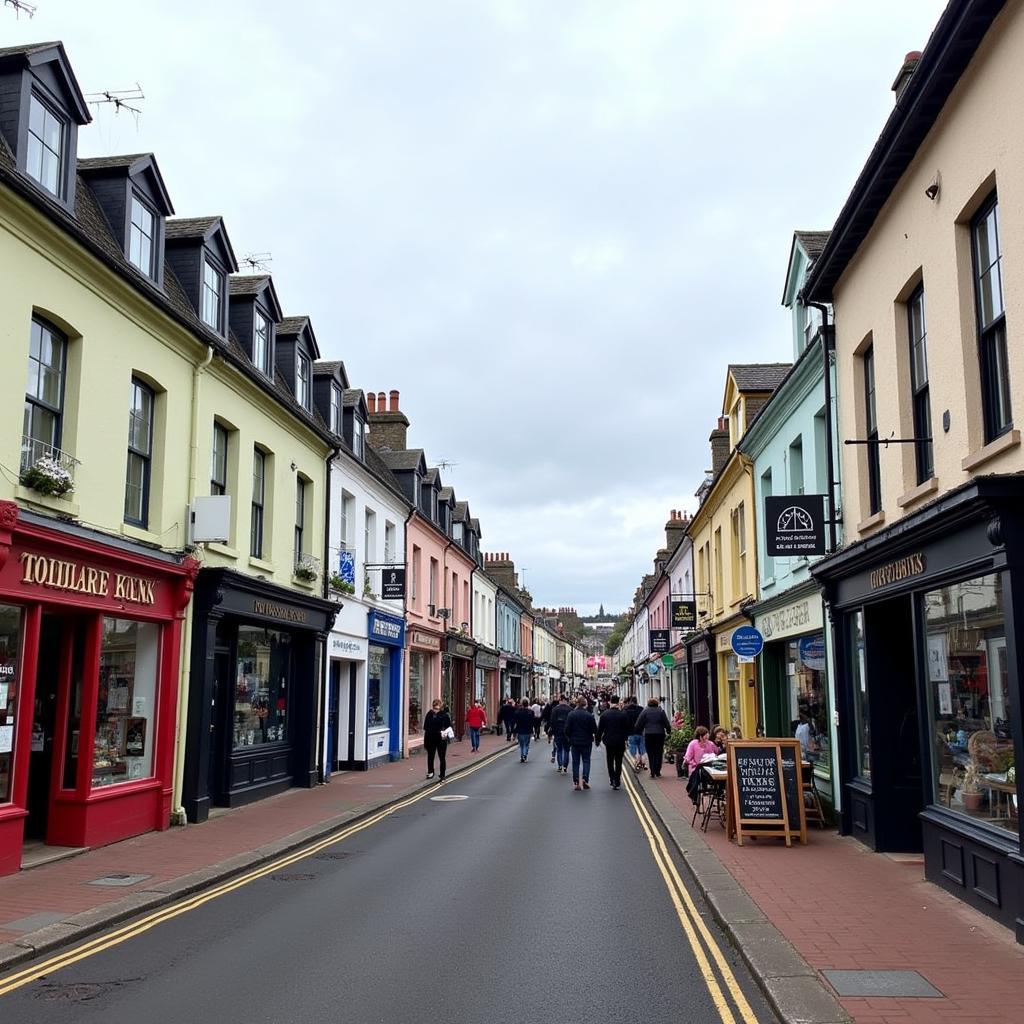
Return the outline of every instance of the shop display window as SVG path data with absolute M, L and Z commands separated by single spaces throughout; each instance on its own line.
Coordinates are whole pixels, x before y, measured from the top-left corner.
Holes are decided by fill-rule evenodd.
M 233 738 L 233 748 L 237 750 L 255 746 L 286 741 L 288 737 L 289 683 L 291 672 L 291 636 L 286 632 L 243 624 L 238 626 Z
M 864 619 L 863 610 L 858 610 L 850 616 L 850 655 L 851 661 L 850 672 L 853 689 L 853 698 L 856 735 L 856 771 L 860 777 L 870 780 L 871 774 L 869 703 L 866 668 Z
M 367 701 L 369 728 L 387 728 L 389 724 L 390 696 L 390 665 L 391 653 L 387 648 L 371 645 L 369 649 L 368 664 L 368 696 Z
M 829 776 L 831 772 L 831 750 L 827 700 L 826 652 L 823 632 L 791 640 L 786 646 L 786 666 L 789 694 L 790 733 L 801 742 L 802 756 L 813 765 L 817 774 Z
M 410 737 L 419 736 L 421 732 L 423 692 L 423 655 L 415 652 L 409 653 L 408 710 L 408 733 Z
M 741 689 L 740 670 L 737 656 L 733 653 L 726 656 L 726 674 L 728 690 L 728 700 L 729 722 L 730 728 L 739 728 L 741 724 L 740 709 L 740 699 Z
M 152 776 L 156 691 L 158 668 L 160 627 L 155 624 L 110 617 L 103 617 L 92 768 L 92 787 L 102 787 Z
M 924 596 L 925 635 L 929 716 L 933 756 L 933 783 L 936 803 L 1014 833 L 1018 832 L 1018 811 L 1011 701 L 1003 609 L 1002 578 L 996 573 L 929 591 Z
M 483 703 L 485 700 L 485 670 L 476 667 L 475 672 L 475 677 L 474 700 Z
M 21 608 L 0 604 L 0 804 L 11 801 L 15 732 L 15 723 L 19 682 L 19 656 L 21 641 Z

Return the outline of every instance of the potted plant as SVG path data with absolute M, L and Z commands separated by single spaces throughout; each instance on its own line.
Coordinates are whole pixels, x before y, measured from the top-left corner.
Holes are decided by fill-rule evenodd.
M 978 765 L 970 760 L 962 770 L 959 789 L 962 803 L 965 810 L 974 811 L 980 808 L 982 800 L 982 789 L 980 783 L 981 774 Z
M 21 484 L 44 495 L 51 495 L 61 498 L 73 490 L 73 482 L 70 472 L 60 465 L 58 461 L 48 456 L 42 456 L 20 474 Z
M 294 570 L 294 574 L 295 578 L 307 583 L 314 583 L 318 579 L 320 574 L 319 565 L 319 560 L 310 555 L 302 554 L 297 561 Z
M 328 583 L 331 590 L 342 593 L 349 594 L 353 594 L 355 589 L 353 584 L 344 580 L 339 573 L 332 573 L 328 579 Z
M 375 596 L 373 590 L 370 578 L 368 573 L 364 573 L 363 592 L 363 597 L 370 597 Z
M 693 736 L 693 727 L 692 720 L 687 711 L 679 710 L 673 718 L 673 728 L 666 740 L 665 749 L 667 754 L 671 754 L 676 766 L 677 776 L 682 778 L 685 774 L 685 763 L 682 756 Z

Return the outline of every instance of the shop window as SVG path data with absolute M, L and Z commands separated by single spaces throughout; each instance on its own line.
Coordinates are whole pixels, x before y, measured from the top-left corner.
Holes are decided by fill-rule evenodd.
M 14 606 L 0 605 L 0 804 L 9 802 L 12 798 L 12 785 L 16 713 L 19 684 L 19 656 L 21 641 L 21 609 Z
M 368 688 L 367 703 L 368 727 L 373 729 L 390 727 L 390 672 L 391 652 L 387 648 L 371 645 L 369 649 L 368 664 Z
M 1011 696 L 1007 653 L 1001 575 L 992 574 L 934 590 L 924 594 L 929 717 L 933 754 L 934 802 L 1016 834 L 1019 828 Z
M 291 662 L 290 634 L 284 632 L 242 624 L 238 629 L 237 663 L 234 714 L 233 746 L 236 750 L 264 744 L 287 741 L 288 737 L 289 685 Z
M 740 710 L 741 706 L 741 687 L 740 670 L 737 656 L 729 653 L 726 658 L 726 670 L 728 707 L 730 728 L 738 728 L 741 724 Z
M 159 655 L 159 625 L 104 616 L 103 621 L 92 767 L 92 787 L 96 788 L 152 776 L 156 695 Z
M 421 653 L 409 652 L 408 708 L 408 734 L 410 738 L 420 736 L 421 730 L 423 699 L 423 689 L 424 657 Z
M 788 642 L 786 648 L 786 666 L 789 694 L 790 733 L 800 740 L 803 758 L 811 763 L 817 773 L 828 777 L 831 773 L 831 755 L 827 700 L 826 656 L 824 634 L 818 633 Z
M 863 611 L 859 610 L 850 617 L 850 655 L 852 662 L 850 669 L 850 676 L 853 687 L 853 698 L 856 735 L 856 773 L 867 780 L 871 777 L 869 702 L 867 686 L 864 621 Z

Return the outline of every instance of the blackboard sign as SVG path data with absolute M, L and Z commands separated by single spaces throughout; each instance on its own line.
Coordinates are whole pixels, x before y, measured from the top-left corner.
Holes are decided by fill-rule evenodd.
M 651 629 L 649 633 L 649 648 L 651 653 L 662 653 L 667 652 L 671 644 L 669 629 Z
M 794 836 L 806 843 L 806 823 L 801 790 L 800 767 L 800 745 L 798 740 L 768 738 L 746 741 L 732 741 L 727 744 L 730 837 L 733 833 L 742 847 L 744 837 L 783 837 L 789 847 Z

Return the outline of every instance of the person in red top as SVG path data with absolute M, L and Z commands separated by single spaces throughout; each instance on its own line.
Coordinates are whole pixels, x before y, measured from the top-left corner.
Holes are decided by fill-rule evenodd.
M 468 709 L 466 716 L 466 723 L 471 741 L 471 752 L 476 752 L 479 750 L 481 730 L 486 727 L 486 715 L 480 701 L 474 701 L 473 705 Z

